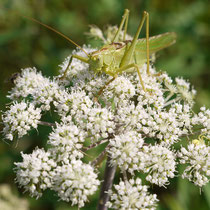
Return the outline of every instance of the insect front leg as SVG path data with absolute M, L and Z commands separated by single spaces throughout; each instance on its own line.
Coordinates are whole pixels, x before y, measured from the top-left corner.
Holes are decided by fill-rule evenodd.
M 94 99 L 94 100 L 98 102 L 98 99 L 103 92 L 106 87 L 117 78 L 117 74 L 115 75 L 114 75 L 112 79 L 105 83 L 105 84 L 99 91 L 97 95 Z
M 124 29 L 124 33 L 123 40 L 124 41 L 126 36 L 127 30 L 128 21 L 129 15 L 129 10 L 127 9 L 125 9 L 120 25 L 112 41 L 112 43 L 115 42 L 117 42 L 119 38 L 120 33 L 122 30 L 124 23 L 125 23 Z
M 60 77 L 60 80 L 62 80 L 66 78 L 67 72 L 72 62 L 73 58 L 75 58 L 82 61 L 86 63 L 88 63 L 88 60 L 90 59 L 80 56 L 76 55 L 72 55 L 70 58 L 67 66 L 62 77 Z

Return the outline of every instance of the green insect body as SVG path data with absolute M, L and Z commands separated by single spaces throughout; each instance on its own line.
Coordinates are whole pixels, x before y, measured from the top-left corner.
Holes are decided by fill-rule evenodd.
M 146 91 L 143 81 L 142 81 L 140 69 L 144 63 L 147 63 L 147 72 L 150 76 L 149 65 L 150 59 L 156 52 L 169 46 L 176 42 L 176 34 L 172 32 L 165 33 L 157 36 L 149 37 L 149 14 L 145 11 L 144 11 L 136 33 L 132 40 L 125 40 L 127 31 L 128 20 L 129 16 L 129 10 L 125 9 L 125 11 L 118 29 L 112 40 L 110 44 L 105 44 L 101 49 L 96 51 L 89 54 L 72 40 L 60 32 L 57 31 L 53 28 L 32 18 L 26 17 L 29 19 L 40 24 L 62 36 L 82 50 L 88 57 L 84 57 L 76 55 L 72 55 L 62 77 L 59 79 L 64 79 L 71 64 L 73 58 L 78 59 L 84 62 L 89 64 L 90 69 L 97 73 L 103 72 L 113 77 L 110 81 L 107 82 L 104 86 L 99 92 L 97 96 L 98 98 L 102 93 L 105 87 L 113 81 L 114 81 L 118 74 L 120 74 L 123 72 L 132 72 L 137 71 L 142 87 Z M 146 39 L 138 39 L 140 32 L 145 21 L 146 21 Z M 119 38 L 123 30 L 124 33 L 122 42 Z
M 111 76 L 115 76 L 117 74 L 117 70 L 120 68 L 120 64 L 122 60 L 125 53 L 129 48 L 131 44 L 131 41 L 125 41 L 123 42 L 117 42 L 107 45 L 103 46 L 101 49 L 90 54 L 90 58 L 86 61 L 90 64 L 90 69 L 95 71 L 96 72 L 104 72 L 109 75 Z M 149 54 L 151 58 L 156 52 L 165 48 L 171 45 L 175 42 L 176 37 L 176 33 L 170 32 L 172 33 L 166 33 L 156 36 L 150 37 L 149 40 Z M 135 48 L 134 54 L 131 58 L 130 63 L 136 63 L 140 69 L 147 60 L 146 57 L 146 39 L 138 39 L 138 41 Z M 127 72 L 133 72 L 136 70 L 132 68 L 124 70 Z
M 127 30 L 128 16 L 129 12 L 126 8 L 123 17 L 118 30 L 115 35 L 111 43 L 103 46 L 100 50 L 87 54 L 88 58 L 80 57 L 82 56 L 72 55 L 69 64 L 66 69 L 62 78 L 65 78 L 69 67 L 71 63 L 73 58 L 75 58 L 85 62 L 89 64 L 91 70 L 97 73 L 99 72 L 103 72 L 113 77 L 110 81 L 107 82 L 104 86 L 99 92 L 97 97 L 99 97 L 108 84 L 115 80 L 116 77 L 123 72 L 130 72 L 137 71 L 142 87 L 146 92 L 143 81 L 142 81 L 140 69 L 144 63 L 147 63 L 147 72 L 150 76 L 149 67 L 149 63 L 150 59 L 156 52 L 169 46 L 176 42 L 176 34 L 172 32 L 165 33 L 160 35 L 149 38 L 149 14 L 146 12 L 144 12 L 136 33 L 132 40 L 125 40 Z M 146 21 L 146 39 L 138 39 L 140 32 L 145 21 Z M 121 30 L 122 32 L 123 25 L 125 25 L 123 42 L 118 40 Z

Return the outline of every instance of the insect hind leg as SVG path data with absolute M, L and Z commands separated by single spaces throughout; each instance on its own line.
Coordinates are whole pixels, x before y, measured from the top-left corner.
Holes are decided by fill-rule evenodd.
M 126 70 L 131 68 L 135 68 L 138 74 L 140 82 L 144 91 L 146 91 L 143 80 L 142 79 L 141 73 L 137 64 L 133 63 L 128 65 L 127 65 L 120 68 L 116 70 L 116 73 L 111 80 L 108 81 L 100 90 L 97 95 L 94 99 L 94 101 L 98 101 L 98 99 L 103 92 L 106 87 L 117 78 L 118 74 L 119 74 Z
M 146 91 L 143 80 L 142 79 L 141 73 L 137 64 L 133 63 L 131 64 L 129 64 L 119 68 L 116 72 L 118 74 L 119 74 L 126 70 L 131 68 L 135 68 L 138 74 L 140 82 L 144 91 Z
M 149 64 L 150 59 L 149 54 L 149 14 L 150 13 L 146 12 L 146 49 L 147 63 L 147 74 L 150 75 Z
M 127 28 L 129 16 L 129 10 L 127 9 L 125 9 L 120 25 L 112 41 L 112 43 L 115 42 L 117 42 L 119 38 L 120 33 L 122 30 L 124 24 L 125 24 L 124 28 L 124 32 L 123 41 L 125 41 L 126 34 L 127 32 Z

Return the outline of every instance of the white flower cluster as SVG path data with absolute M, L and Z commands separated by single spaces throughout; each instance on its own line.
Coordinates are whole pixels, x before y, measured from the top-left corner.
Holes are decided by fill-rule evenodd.
M 108 86 L 107 91 L 105 89 L 104 94 L 108 98 L 115 98 L 115 103 L 119 103 L 123 100 L 128 99 L 134 96 L 136 92 L 135 88 L 131 82 L 132 81 L 128 80 L 125 76 L 119 76 Z
M 50 158 L 51 154 L 48 152 L 46 152 L 42 149 L 38 149 L 38 148 L 33 151 L 33 153 L 28 155 L 26 154 L 20 153 L 22 154 L 23 162 L 19 162 L 15 163 L 16 167 L 15 169 L 17 176 L 16 175 L 16 180 L 19 184 L 19 185 L 24 187 L 25 191 L 29 191 L 31 196 L 38 198 L 42 196 L 42 192 L 48 188 L 52 188 L 52 178 L 54 174 L 54 171 L 53 171 L 56 167 L 57 163 Z
M 175 176 L 176 158 L 174 153 L 169 149 L 160 145 L 151 146 L 143 146 L 144 142 L 145 143 L 141 135 L 134 131 L 130 131 L 122 135 L 118 135 L 113 139 L 110 140 L 110 148 L 108 151 L 109 156 L 111 157 L 111 161 L 112 165 L 116 164 L 120 167 L 122 171 L 127 171 L 132 174 L 134 174 L 134 171 L 141 171 L 149 174 L 146 176 L 146 180 L 152 183 L 160 186 L 164 186 L 169 183 L 168 178 L 172 178 Z
M 188 103 L 191 107 L 194 103 L 194 100 L 193 100 L 196 94 L 196 90 L 191 87 L 190 83 L 185 80 L 182 78 L 176 78 L 175 80 L 176 84 L 173 84 L 173 80 L 166 74 L 164 74 L 160 76 L 160 77 L 164 83 L 165 89 L 168 94 L 166 98 L 166 102 L 165 106 L 178 101 L 181 99 Z M 176 98 L 172 100 L 170 100 L 174 94 L 176 94 Z
M 49 78 L 43 77 L 41 73 L 37 72 L 36 68 L 27 68 L 22 70 L 21 74 L 15 79 L 15 87 L 10 91 L 10 95 L 7 96 L 11 99 L 15 100 L 23 98 L 30 99 L 31 103 L 35 105 L 40 105 L 40 108 L 45 111 L 50 109 L 50 103 L 52 102 L 57 103 L 55 102 L 63 98 L 63 95 L 66 95 L 65 91 L 64 91 L 62 86 L 59 86 L 58 82 L 55 80 L 50 80 Z
M 60 66 L 60 70 L 59 71 L 60 75 L 63 75 L 68 66 L 68 70 L 66 74 L 66 78 L 60 82 L 68 85 L 71 81 L 74 85 L 72 86 L 75 86 L 76 85 L 78 81 L 75 80 L 75 77 L 78 77 L 78 75 L 82 78 L 84 78 L 88 76 L 94 78 L 94 75 L 89 73 L 89 65 L 77 59 L 73 59 L 73 61 L 69 67 L 70 56 L 68 56 Z M 72 55 L 77 55 L 83 57 L 87 57 L 87 56 L 83 51 L 79 50 L 73 50 Z M 90 53 L 96 50 L 96 49 L 91 48 L 84 45 L 83 48 L 87 53 Z M 85 81 L 81 80 L 82 83 Z M 70 79 L 72 80 L 69 80 Z
M 177 91 L 178 95 L 189 103 L 191 103 L 193 100 L 194 96 L 196 93 L 196 92 L 193 88 L 190 92 L 190 83 L 185 81 L 184 79 L 180 78 L 176 78 L 176 83 Z
M 40 108 L 36 108 L 33 104 L 22 101 L 23 102 L 17 103 L 19 102 L 14 102 L 10 107 L 10 109 L 5 112 L 2 117 L 3 122 L 5 127 L 4 126 L 3 133 L 5 134 L 5 138 L 11 140 L 13 140 L 16 135 L 20 138 L 28 133 L 26 132 L 32 128 L 30 127 L 36 128 L 41 117 L 41 110 Z
M 104 31 L 101 30 L 101 29 L 94 25 L 90 25 L 90 29 L 88 33 L 85 33 L 89 36 L 95 39 L 99 39 L 99 40 L 103 41 L 104 44 L 110 44 L 114 38 L 118 30 L 118 28 L 119 27 L 115 26 L 108 25 Z M 119 34 L 118 42 L 119 41 L 123 41 L 124 39 L 124 32 L 122 29 Z M 126 34 L 125 39 L 128 40 L 132 40 L 132 36 Z
M 194 115 L 192 119 L 192 123 L 193 125 L 197 125 L 202 126 L 201 133 L 201 134 L 205 135 L 207 139 L 210 139 L 210 109 L 206 109 L 206 107 L 201 107 L 199 113 Z
M 54 183 L 53 189 L 57 192 L 59 197 L 63 200 L 68 202 L 71 201 L 73 205 L 78 204 L 79 209 L 80 208 L 84 206 L 86 201 L 88 200 L 87 196 L 92 195 L 97 189 L 101 182 L 97 179 L 97 175 L 94 171 L 94 169 L 91 165 L 87 164 L 86 164 L 79 160 L 75 160 L 70 163 L 65 165 L 59 166 L 55 169 L 56 174 L 54 177 Z
M 144 146 L 139 158 L 139 170 L 143 171 L 144 173 L 148 173 L 147 177 L 146 175 L 146 180 L 152 183 L 160 186 L 164 186 L 169 183 L 168 178 L 173 178 L 175 175 L 176 159 L 175 155 L 172 151 L 167 148 L 160 145 L 157 145 L 153 146 Z
M 78 90 L 80 91 L 74 91 L 70 94 L 68 94 L 68 98 L 63 98 L 65 99 L 60 102 L 61 103 L 56 105 L 56 108 L 58 108 L 58 112 L 62 117 L 67 115 L 70 114 L 74 120 L 75 124 L 79 125 L 80 128 L 88 132 L 88 134 L 93 136 L 96 140 L 101 137 L 106 138 L 111 133 L 113 133 L 113 128 L 114 130 L 115 125 L 113 121 L 113 113 L 108 110 L 108 109 L 100 107 L 101 106 L 95 106 L 95 105 L 89 96 L 83 91 Z
M 21 74 L 15 79 L 15 86 L 10 92 L 9 98 L 13 100 L 22 101 L 13 103 L 9 110 L 3 114 L 4 132 L 6 138 L 12 140 L 17 133 L 20 138 L 28 132 L 32 127 L 36 128 L 38 123 L 52 126 L 52 130 L 49 134 L 48 143 L 49 148 L 47 152 L 37 149 L 30 155 L 23 155 L 23 163 L 16 163 L 17 181 L 33 196 L 40 197 L 44 189 L 49 188 L 57 192 L 61 200 L 70 201 L 72 205 L 76 204 L 80 207 L 84 206 L 88 196 L 94 193 L 100 183 L 97 177 L 97 173 L 94 169 L 95 156 L 92 163 L 84 163 L 85 151 L 106 142 L 105 151 L 109 156 L 111 165 L 118 165 L 124 177 L 127 172 L 133 178 L 128 182 L 121 182 L 115 186 L 115 191 L 109 191 L 111 199 L 110 207 L 117 209 L 154 209 L 157 201 L 156 197 L 148 194 L 147 187 L 141 185 L 141 179 L 133 179 L 137 172 L 146 173 L 146 180 L 159 186 L 165 186 L 169 183 L 169 179 L 175 176 L 177 163 L 176 154 L 178 154 L 181 164 L 189 164 L 182 177 L 187 178 L 200 187 L 209 182 L 209 150 L 208 141 L 210 137 L 210 110 L 203 107 L 197 115 L 192 110 L 195 91 L 183 78 L 176 78 L 174 82 L 166 73 L 158 74 L 155 69 L 150 66 L 151 75 L 147 75 L 146 64 L 140 69 L 146 92 L 142 87 L 137 72 L 128 73 L 124 72 L 108 85 L 104 85 L 112 78 L 104 73 L 99 74 L 92 71 L 87 64 L 74 58 L 68 67 L 70 56 L 61 64 L 60 75 L 52 80 L 43 76 L 33 68 L 23 69 Z M 174 143 L 182 141 L 184 137 L 195 134 L 195 129 L 200 129 L 198 135 L 202 135 L 203 143 L 196 145 L 189 145 L 187 150 L 183 148 L 177 153 L 173 147 Z M 57 121 L 49 123 L 41 121 L 41 111 L 43 115 L 49 110 Z M 74 54 L 85 57 L 83 52 L 76 50 Z M 85 46 L 85 50 L 89 53 L 95 50 Z M 99 92 L 104 87 L 103 94 L 95 100 Z M 68 66 L 66 77 L 62 80 L 63 73 Z
M 183 178 L 186 178 L 193 182 L 197 186 L 201 187 L 205 185 L 209 182 L 210 178 L 210 146 L 206 146 L 206 145 L 202 143 L 196 144 L 192 143 L 188 145 L 187 149 L 186 150 L 183 146 L 181 149 L 179 153 L 178 152 L 178 156 L 180 159 L 180 163 L 183 164 L 187 164 L 187 166 L 182 175 Z
M 127 170 L 131 173 L 133 173 L 133 171 L 138 169 L 137 166 L 139 162 L 139 152 L 143 145 L 144 141 L 140 134 L 139 134 L 135 131 L 130 131 L 121 135 L 117 135 L 112 139 L 109 141 L 110 148 L 108 151 L 108 153 L 111 158 L 111 162 L 113 165 L 117 164 L 121 169 L 122 170 Z
M 34 153 L 28 155 L 22 153 L 23 162 L 18 162 L 14 164 L 16 165 L 15 170 L 17 175 L 16 178 L 16 182 L 26 190 L 24 191 L 29 191 L 30 195 L 33 197 L 39 198 L 47 188 L 51 189 L 57 192 L 61 200 L 70 201 L 72 202 L 72 205 L 78 204 L 78 207 L 83 207 L 87 200 L 87 196 L 92 195 L 97 189 L 100 182 L 97 178 L 97 174 L 94 169 L 90 164 L 84 164 L 81 160 L 77 159 L 65 161 L 68 157 L 65 157 L 62 161 L 56 157 L 57 152 L 56 149 L 45 152 L 43 149 L 37 149 L 32 152 Z
M 120 181 L 119 185 L 114 185 L 114 190 L 109 190 L 108 193 L 110 196 L 110 201 L 106 204 L 109 208 L 121 210 L 127 210 L 148 209 L 152 210 L 156 209 L 157 202 L 158 200 L 156 194 L 152 195 L 148 193 L 148 188 L 146 185 L 142 185 L 142 182 L 140 178 L 135 179 L 137 180 L 131 179 L 128 181 Z
M 15 100 L 21 97 L 26 97 L 30 95 L 33 95 L 38 88 L 39 88 L 40 84 L 47 83 L 48 83 L 49 80 L 46 78 L 44 78 L 40 72 L 37 72 L 36 68 L 25 68 L 27 69 L 22 69 L 21 75 L 18 75 L 14 82 L 15 84 L 15 85 L 9 93 L 11 94 L 7 96 L 11 99 L 14 100 Z
M 57 157 L 53 157 L 56 158 L 57 162 L 64 162 L 67 164 L 74 159 L 83 157 L 83 153 L 79 150 L 83 147 L 82 142 L 84 142 L 85 141 L 83 132 L 79 130 L 77 126 L 65 123 L 62 124 L 57 124 L 57 126 L 53 131 L 53 132 L 49 134 L 49 139 L 48 143 L 52 146 L 51 150 L 52 154 Z

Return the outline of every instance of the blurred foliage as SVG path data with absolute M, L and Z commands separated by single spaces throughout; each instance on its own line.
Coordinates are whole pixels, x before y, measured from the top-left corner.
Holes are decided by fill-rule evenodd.
M 83 33 L 88 31 L 88 24 L 94 24 L 103 29 L 107 24 L 115 25 L 119 24 L 125 7 L 130 10 L 130 16 L 128 30 L 129 34 L 134 35 L 141 17 L 142 10 L 147 10 L 150 14 L 150 34 L 153 35 L 169 31 L 173 31 L 177 33 L 178 37 L 176 44 L 165 50 L 160 52 L 157 56 L 157 61 L 155 65 L 158 69 L 169 72 L 173 77 L 178 76 L 188 78 L 198 91 L 196 110 L 203 104 L 210 108 L 209 94 L 210 90 L 209 82 L 210 76 L 210 47 L 210 5 L 208 0 L 184 0 L 180 1 L 174 0 L 146 0 L 79 0 L 75 1 L 61 0 L 0 0 L 0 67 L 1 71 L 0 86 L 0 109 L 5 110 L 5 104 L 9 102 L 5 96 L 12 86 L 10 78 L 13 73 L 18 72 L 22 68 L 34 66 L 44 74 L 49 76 L 57 74 L 58 70 L 58 66 L 71 52 L 75 47 L 61 37 L 37 24 L 22 17 L 21 14 L 29 16 L 42 21 L 67 35 L 73 40 L 80 45 L 87 44 L 89 40 Z M 158 210 L 184 210 L 188 209 L 195 210 L 205 210 L 210 209 L 210 185 L 206 186 L 201 193 L 199 189 L 187 181 L 178 177 L 171 182 L 167 190 L 154 187 L 153 191 L 159 194 L 160 204 Z M 20 151 L 29 152 L 37 145 L 41 147 L 45 144 L 49 129 L 44 128 L 40 128 L 38 135 L 36 131 L 32 132 L 30 137 L 28 136 L 19 141 L 9 145 L 2 142 L 0 145 L 0 183 L 9 183 L 15 188 L 14 179 L 15 175 L 12 171 L 14 161 L 20 161 Z M 20 196 L 28 198 L 30 202 L 30 209 L 34 210 L 38 209 L 53 210 L 77 209 L 64 202 L 57 202 L 58 199 L 50 192 L 45 193 L 41 199 L 37 200 L 28 197 L 20 192 Z M 84 209 L 95 209 L 98 195 L 94 195 L 89 204 Z M 145 37 L 145 28 L 140 36 Z
M 20 210 L 28 210 L 29 208 L 29 204 L 27 200 L 25 199 L 19 199 L 15 194 L 17 193 L 14 193 L 15 190 L 12 191 L 10 185 L 6 184 L 1 184 L 0 187 L 0 209 L 5 210 L 15 210 L 13 209 Z

